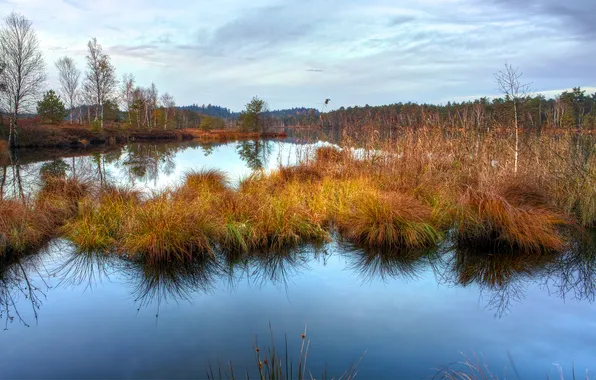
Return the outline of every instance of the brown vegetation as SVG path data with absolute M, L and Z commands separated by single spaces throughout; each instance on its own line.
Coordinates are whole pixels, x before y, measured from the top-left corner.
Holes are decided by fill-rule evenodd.
M 47 178 L 44 185 L 34 199 L 0 199 L 0 256 L 11 254 L 19 254 L 39 248 L 52 238 L 58 236 L 60 228 L 68 219 L 76 215 L 78 202 L 84 197 L 88 190 L 88 185 L 72 179 L 52 178 Z
M 131 141 L 165 141 L 172 140 L 176 141 L 187 140 L 218 141 L 216 142 L 260 138 L 282 138 L 287 136 L 284 132 L 270 133 L 244 132 L 237 130 L 223 130 L 203 131 L 191 128 L 183 129 L 169 129 L 165 130 L 160 128 L 148 129 L 135 129 L 122 124 L 106 122 L 103 129 L 94 128 L 90 125 L 71 124 L 64 122 L 58 125 L 40 123 L 37 118 L 19 120 L 19 147 L 24 148 L 51 147 L 66 147 L 85 148 L 89 146 L 120 144 L 124 144 Z M 6 142 L 0 139 L 0 153 L 2 145 Z

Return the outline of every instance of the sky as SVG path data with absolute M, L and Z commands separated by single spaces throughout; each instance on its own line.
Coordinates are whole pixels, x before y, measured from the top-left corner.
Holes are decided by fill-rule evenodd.
M 305 106 L 321 109 L 326 98 L 331 99 L 330 108 L 358 105 L 377 105 L 408 101 L 443 103 L 499 94 L 493 76 L 507 62 L 520 69 L 533 91 L 550 95 L 575 86 L 585 87 L 590 93 L 596 92 L 596 71 L 593 64 L 596 60 L 596 0 L 417 0 L 276 0 L 217 0 L 0 0 L 0 18 L 15 10 L 32 21 L 43 50 L 48 70 L 48 88 L 58 87 L 54 61 L 64 55 L 72 56 L 84 70 L 87 41 L 94 36 L 110 56 L 118 74 L 133 73 L 139 85 L 148 86 L 154 81 L 160 91 L 172 94 L 178 105 L 216 104 L 238 111 L 255 95 L 267 101 L 271 109 Z

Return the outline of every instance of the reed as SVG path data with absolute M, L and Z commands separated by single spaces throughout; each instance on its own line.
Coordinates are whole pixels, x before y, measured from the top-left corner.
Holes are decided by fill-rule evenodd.
M 268 347 L 261 347 L 256 339 L 252 349 L 254 356 L 255 367 L 251 370 L 247 368 L 243 370 L 235 369 L 231 361 L 225 367 L 219 360 L 216 364 L 215 369 L 211 362 L 208 363 L 206 373 L 207 379 L 212 380 L 234 379 L 240 374 L 242 378 L 251 379 L 251 372 L 254 377 L 259 379 L 280 380 L 296 379 L 300 380 L 313 379 L 312 372 L 308 366 L 308 360 L 310 345 L 310 340 L 307 336 L 307 329 L 300 335 L 301 343 L 295 358 L 291 358 L 288 346 L 288 337 L 284 335 L 284 348 L 281 350 L 277 347 L 272 329 L 270 325 L 270 343 Z M 351 380 L 355 378 L 358 372 L 358 368 L 366 352 L 365 352 L 359 360 L 354 362 L 342 373 L 337 376 L 329 376 L 325 369 L 319 378 L 325 380 Z
M 78 214 L 76 218 L 67 222 L 62 229 L 64 235 L 70 240 L 82 251 L 103 251 L 116 248 L 117 241 L 124 235 L 122 227 L 130 214 L 141 202 L 140 192 L 125 188 L 105 187 L 99 192 L 98 198 L 90 197 L 86 198 L 79 202 Z
M 563 231 L 574 227 L 573 221 L 560 211 L 549 205 L 546 194 L 537 187 L 511 179 L 508 184 L 496 185 L 491 189 L 478 190 L 468 189 L 462 197 L 458 219 L 457 236 L 460 244 L 479 247 L 488 246 L 502 246 L 519 250 L 530 253 L 538 253 L 548 251 L 560 251 L 564 249 L 567 240 Z
M 196 255 L 209 255 L 213 254 L 219 232 L 217 220 L 212 215 L 208 202 L 202 199 L 198 199 L 190 203 L 171 199 L 171 193 L 165 192 L 146 201 L 134 208 L 124 221 L 122 228 L 122 235 L 119 241 L 119 248 L 128 254 L 138 254 L 150 261 L 168 261 L 177 260 L 184 261 L 189 260 Z
M 88 184 L 73 179 L 57 178 L 48 178 L 41 189 L 34 198 L 24 197 L 16 199 L 0 199 L 0 256 L 10 254 L 23 254 L 40 248 L 51 239 L 59 235 L 60 227 L 69 219 L 76 215 L 77 202 L 87 194 Z
M 418 200 L 411 196 L 397 192 L 387 193 L 382 193 L 371 191 L 355 198 L 347 212 L 339 218 L 340 231 L 347 239 L 369 247 L 390 248 L 394 249 L 405 248 L 420 248 L 433 246 L 443 239 L 443 233 L 433 226 L 431 221 L 432 209 Z

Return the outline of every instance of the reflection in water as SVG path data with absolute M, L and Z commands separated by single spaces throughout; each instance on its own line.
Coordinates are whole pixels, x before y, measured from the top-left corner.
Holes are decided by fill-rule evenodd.
M 173 302 L 191 302 L 197 294 L 204 294 L 216 290 L 217 284 L 228 283 L 230 292 L 242 287 L 243 282 L 250 286 L 264 287 L 270 285 L 283 288 L 287 293 L 293 278 L 310 270 L 310 265 L 316 261 L 325 265 L 331 254 L 347 259 L 347 267 L 365 281 L 398 279 L 412 281 L 426 277 L 430 268 L 440 284 L 466 287 L 473 284 L 480 289 L 480 297 L 489 293 L 488 308 L 494 310 L 496 317 L 501 317 L 510 311 L 512 303 L 521 301 L 529 284 L 536 283 L 548 289 L 549 294 L 562 298 L 568 297 L 593 302 L 596 288 L 596 249 L 594 244 L 583 244 L 562 255 L 531 256 L 508 253 L 490 254 L 457 250 L 448 252 L 434 251 L 387 252 L 359 249 L 349 245 L 341 245 L 330 254 L 329 245 L 309 246 L 278 252 L 259 252 L 243 255 L 221 254 L 215 258 L 195 260 L 185 263 L 151 264 L 146 262 L 130 261 L 117 256 L 100 253 L 77 253 L 69 243 L 54 243 L 52 249 L 56 254 L 44 253 L 0 262 L 0 316 L 6 325 L 16 319 L 26 325 L 31 318 L 36 320 L 46 291 L 51 288 L 46 279 L 57 277 L 59 286 L 78 287 L 93 291 L 103 280 L 119 282 L 127 285 L 136 308 L 156 307 L 158 317 L 161 306 Z M 51 272 L 40 271 L 48 262 L 44 257 L 53 259 Z
M 119 167 L 124 168 L 131 183 L 137 180 L 145 182 L 156 182 L 160 174 L 170 175 L 174 171 L 176 166 L 174 158 L 177 152 L 183 148 L 178 143 L 164 144 L 157 144 L 135 143 L 126 146 L 123 150 L 123 157 L 116 157 L 113 162 Z
M 308 265 L 313 256 L 313 247 L 317 253 L 316 247 L 309 246 L 298 248 L 285 250 L 276 252 L 268 251 L 245 255 L 236 255 L 226 254 L 225 257 L 226 262 L 224 272 L 228 280 L 231 289 L 237 288 L 242 281 L 246 281 L 249 286 L 254 285 L 258 287 L 263 287 L 268 284 L 272 284 L 276 286 L 283 286 L 286 292 L 288 291 L 291 278 L 309 269 Z
M 555 295 L 562 299 L 571 298 L 577 300 L 584 300 L 592 303 L 596 298 L 596 231 L 591 231 L 591 233 L 586 241 L 577 242 L 573 249 L 560 256 L 550 265 L 546 269 L 543 284 L 550 294 Z
M 350 261 L 349 268 L 361 278 L 363 282 L 372 282 L 378 279 L 385 281 L 397 278 L 402 278 L 408 280 L 415 280 L 421 278 L 424 271 L 430 267 L 435 269 L 435 263 L 437 259 L 437 249 L 424 250 L 386 251 L 379 249 L 363 248 L 348 244 L 342 244 L 342 250 L 349 253 L 347 256 Z
M 495 312 L 495 317 L 501 317 L 509 313 L 513 302 L 521 302 L 524 297 L 525 288 L 534 278 L 538 278 L 545 270 L 548 265 L 553 262 L 555 255 L 528 255 L 511 252 L 501 252 L 489 253 L 472 251 L 458 248 L 447 262 L 446 270 L 441 279 L 446 283 L 464 287 L 474 284 L 480 288 L 480 298 L 487 292 L 489 297 L 487 307 Z
M 174 262 L 158 264 L 146 262 L 126 262 L 124 267 L 126 282 L 132 289 L 131 293 L 138 310 L 156 303 L 157 309 L 156 317 L 158 317 L 161 303 L 186 301 L 190 302 L 194 293 L 206 293 L 213 290 L 215 280 L 221 272 L 219 263 L 214 258 L 202 258 L 183 263 Z
M 63 252 L 68 252 L 61 257 L 61 261 L 52 272 L 52 276 L 56 277 L 60 279 L 59 285 L 74 287 L 84 286 L 85 289 L 92 289 L 105 280 L 110 281 L 110 276 L 121 268 L 121 262 L 116 256 L 100 252 L 78 252 L 72 247 L 66 248 L 67 243 L 62 242 L 57 244 L 64 245 Z
M 16 320 L 28 327 L 32 317 L 37 323 L 39 310 L 42 305 L 42 301 L 46 296 L 45 291 L 49 290 L 49 287 L 45 281 L 39 270 L 41 260 L 39 255 L 31 255 L 26 257 L 16 258 L 12 258 L 0 257 L 0 318 L 3 322 L 5 331 L 8 327 L 8 323 L 12 323 Z
M 271 142 L 266 140 L 248 140 L 239 142 L 237 146 L 237 152 L 241 159 L 246 162 L 248 167 L 253 170 L 260 170 L 264 168 L 264 163 L 268 162 L 272 152 Z

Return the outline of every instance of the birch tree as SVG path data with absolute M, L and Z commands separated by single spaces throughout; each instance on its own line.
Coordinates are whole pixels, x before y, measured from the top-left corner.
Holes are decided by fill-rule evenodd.
M 81 72 L 77 69 L 74 61 L 72 58 L 65 56 L 56 61 L 55 65 L 59 72 L 60 94 L 67 102 L 70 110 L 70 123 L 73 124 L 73 114 L 79 95 L 79 89 Z
M 89 92 L 93 94 L 96 108 L 95 119 L 100 121 L 101 128 L 103 128 L 103 106 L 106 100 L 110 99 L 116 89 L 117 83 L 116 75 L 114 66 L 111 64 L 109 56 L 103 52 L 102 46 L 97 43 L 97 39 L 94 38 L 88 42 L 88 54 L 86 57 L 88 70 L 86 74 L 85 82 L 85 86 Z
M 167 129 L 168 120 L 168 116 L 172 108 L 175 107 L 175 103 L 174 99 L 170 94 L 166 92 L 161 96 L 160 100 L 161 104 L 164 109 L 164 130 Z
M 46 72 L 44 60 L 39 45 L 39 41 L 30 21 L 20 14 L 13 12 L 4 19 L 4 25 L 0 31 L 0 59 L 4 64 L 4 69 L 0 75 L 0 81 L 4 86 L 4 95 L 2 99 L 3 107 L 10 116 L 10 120 L 8 144 L 10 148 L 18 147 L 18 114 L 24 110 L 31 110 L 43 89 L 46 79 Z
M 519 120 L 518 109 L 529 93 L 530 83 L 522 84 L 521 80 L 523 73 L 519 72 L 519 68 L 513 68 L 510 64 L 506 63 L 504 69 L 495 74 L 495 79 L 499 89 L 506 97 L 506 100 L 510 100 L 513 106 L 515 138 L 514 157 L 514 172 L 517 173 L 518 169 L 519 145 Z
M 128 115 L 128 123 L 131 124 L 132 122 L 132 109 L 134 104 L 135 96 L 135 80 L 133 74 L 124 74 L 122 78 L 120 92 L 120 96 L 122 108 Z

